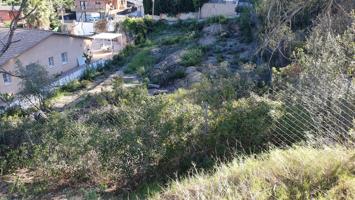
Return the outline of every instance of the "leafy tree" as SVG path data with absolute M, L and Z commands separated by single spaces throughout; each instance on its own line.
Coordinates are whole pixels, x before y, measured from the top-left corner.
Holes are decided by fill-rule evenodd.
M 73 7 L 74 5 L 74 0 L 52 0 L 53 5 L 55 9 L 59 9 L 61 8 L 68 9 Z
M 26 66 L 22 66 L 21 62 L 17 62 L 18 72 L 18 74 L 20 74 L 22 78 L 21 82 L 22 90 L 19 95 L 23 98 L 26 99 L 32 103 L 37 109 L 42 110 L 46 110 L 45 102 L 45 98 L 50 94 L 50 90 L 51 80 L 45 67 L 36 63 L 32 63 Z M 37 106 L 37 102 L 38 103 L 39 106 Z M 34 99 L 36 102 L 33 102 Z
M 37 8 L 36 11 L 29 15 L 27 22 L 31 27 L 43 29 L 49 29 L 51 22 L 51 18 L 53 21 L 53 16 L 54 11 L 53 7 L 49 1 L 35 0 L 31 0 L 29 4 L 29 5 L 25 11 L 25 13 L 35 7 Z
M 202 5 L 205 3 L 209 1 L 207 0 L 192 0 L 194 9 L 197 10 L 202 7 Z

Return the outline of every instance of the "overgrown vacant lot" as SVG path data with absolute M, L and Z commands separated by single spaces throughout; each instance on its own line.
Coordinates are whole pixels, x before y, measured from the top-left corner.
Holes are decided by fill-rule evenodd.
M 194 175 L 192 177 L 175 182 L 161 193 L 150 198 L 156 200 L 175 200 L 198 199 L 208 199 L 212 200 L 219 199 L 325 199 L 333 200 L 338 199 L 355 199 L 355 149 L 335 148 L 316 149 L 308 147 L 296 147 L 288 150 L 273 150 L 269 153 L 248 157 L 239 157 L 230 163 L 217 168 L 215 173 Z
M 241 33 L 232 31 L 239 26 L 235 19 L 216 18 L 205 22 L 190 21 L 172 25 L 161 23 L 152 24 L 153 30 L 131 32 L 134 26 L 150 25 L 151 21 L 141 20 L 126 21 L 123 25 L 131 28 L 127 33 L 134 39 L 136 44 L 125 49 L 97 72 L 89 70 L 81 80 L 73 82 L 59 90 L 50 101 L 61 98 L 61 93 L 68 95 L 75 94 L 79 96 L 73 105 L 46 113 L 47 119 L 35 119 L 31 112 L 15 109 L 3 115 L 0 122 L 3 145 L 1 149 L 2 158 L 0 164 L 2 174 L 16 173 L 11 176 L 5 176 L 0 192 L 6 194 L 8 198 L 18 197 L 25 198 L 46 197 L 47 194 L 56 193 L 64 188 L 76 190 L 83 188 L 101 195 L 115 191 L 121 197 L 141 188 L 143 184 L 159 183 L 164 184 L 176 173 L 184 174 L 194 166 L 208 169 L 214 166 L 215 158 L 230 159 L 234 151 L 240 150 L 233 144 L 237 139 L 244 143 L 242 148 L 253 148 L 259 152 L 259 146 L 266 145 L 268 125 L 274 118 L 268 113 L 281 107 L 278 103 L 252 94 L 259 91 L 248 76 L 238 76 L 232 71 L 247 61 L 235 62 L 231 65 L 228 61 L 238 57 L 236 52 L 250 51 L 250 44 L 244 44 L 244 49 L 239 49 L 235 43 Z M 118 70 L 137 75 L 142 83 L 131 88 L 127 87 L 123 78 L 113 77 L 106 85 L 111 89 L 95 93 L 85 93 L 90 81 L 106 76 Z M 170 94 L 153 96 L 148 93 L 147 86 L 150 83 L 160 84 L 160 89 L 168 88 Z M 254 123 L 260 126 L 254 127 L 247 125 Z M 75 193 L 66 195 L 84 195 Z M 206 111 L 205 104 L 210 105 Z M 240 133 L 235 133 L 236 127 Z
M 0 197 L 12 199 L 48 199 L 52 198 L 107 199 L 221 199 L 354 199 L 354 131 L 355 105 L 353 44 L 355 15 L 349 11 L 350 0 L 339 1 L 301 0 L 259 0 L 255 10 L 245 9 L 239 18 L 231 19 L 217 17 L 202 21 L 180 21 L 175 24 L 155 22 L 148 18 L 127 19 L 119 26 L 133 43 L 98 70 L 87 70 L 81 80 L 70 83 L 53 94 L 53 101 L 64 95 L 77 94 L 77 100 L 60 110 L 51 108 L 44 102 L 42 113 L 32 110 L 12 109 L 0 116 Z M 91 81 L 100 83 L 98 88 Z M 306 145 L 289 149 L 295 145 Z M 216 168 L 221 163 L 227 163 Z
M 59 90 L 49 104 L 56 104 L 56 100 L 62 104 L 72 95 L 76 100 L 78 92 L 85 97 L 90 82 L 98 82 L 109 79 L 108 77 L 118 71 L 137 76 L 141 83 L 146 84 L 154 84 L 158 86 L 158 91 L 163 91 L 172 92 L 180 88 L 189 88 L 205 79 L 211 79 L 215 76 L 222 75 L 226 73 L 237 76 L 241 76 L 242 79 L 249 83 L 254 81 L 263 85 L 268 80 L 267 75 L 267 69 L 262 66 L 258 67 L 250 63 L 255 49 L 255 42 L 243 40 L 248 31 L 239 27 L 241 23 L 239 19 L 227 19 L 224 17 L 216 17 L 200 22 L 192 20 L 188 21 L 182 21 L 178 23 L 170 25 L 163 22 L 158 22 L 154 23 L 148 19 L 128 19 L 120 26 L 126 33 L 133 43 L 127 47 L 104 66 L 97 72 L 88 70 L 83 79 L 79 82 L 73 82 Z M 109 84 L 101 89 L 106 90 L 112 88 Z M 155 88 L 151 93 L 157 92 Z

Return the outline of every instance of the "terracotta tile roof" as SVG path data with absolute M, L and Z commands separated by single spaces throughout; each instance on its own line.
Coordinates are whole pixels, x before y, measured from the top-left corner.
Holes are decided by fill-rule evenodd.
M 49 37 L 53 35 L 57 35 L 73 37 L 81 38 L 86 39 L 91 39 L 86 37 L 81 36 L 77 36 L 49 31 L 33 29 L 17 29 L 15 33 L 13 38 L 13 42 L 10 47 L 5 53 L 4 55 L 0 57 L 0 66 L 4 64 L 10 60 L 17 57 L 26 51 L 30 49 Z M 7 39 L 8 37 L 9 29 L 5 28 L 0 28 L 0 49 L 2 48 L 3 44 Z

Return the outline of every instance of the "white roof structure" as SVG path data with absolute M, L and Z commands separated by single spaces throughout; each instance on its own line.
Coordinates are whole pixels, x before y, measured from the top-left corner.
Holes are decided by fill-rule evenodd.
M 116 33 L 100 33 L 91 37 L 94 39 L 103 40 L 113 40 L 117 38 L 122 37 L 122 34 Z

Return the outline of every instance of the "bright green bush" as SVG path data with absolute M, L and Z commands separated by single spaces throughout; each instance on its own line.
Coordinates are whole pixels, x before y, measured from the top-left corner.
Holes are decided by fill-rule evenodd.
M 154 63 L 155 59 L 151 54 L 150 51 L 150 49 L 143 49 L 133 56 L 129 63 L 128 64 L 126 69 L 125 70 L 126 73 L 131 73 L 138 72 L 138 74 L 143 75 L 151 68 Z
M 188 49 L 187 52 L 184 53 L 181 59 L 181 64 L 185 66 L 194 66 L 199 65 L 202 61 L 204 52 L 203 54 L 203 52 L 201 48 L 190 48 L 192 49 Z
M 147 34 L 153 30 L 153 26 L 154 24 L 152 19 L 148 18 L 128 18 L 124 20 L 121 25 L 122 26 L 124 31 L 132 38 L 136 45 L 143 43 L 144 43 L 147 38 Z

